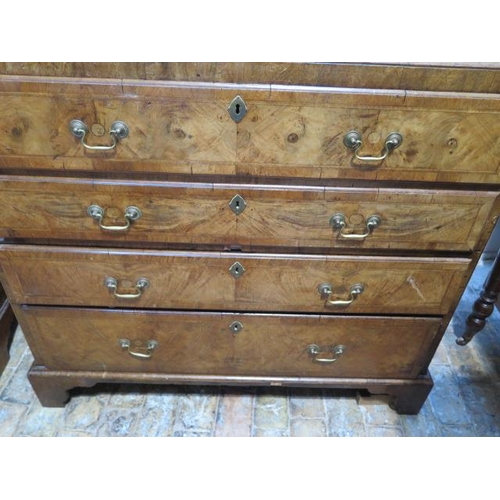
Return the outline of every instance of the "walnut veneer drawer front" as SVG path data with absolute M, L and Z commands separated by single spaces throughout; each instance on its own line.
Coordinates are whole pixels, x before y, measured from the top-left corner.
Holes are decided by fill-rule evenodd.
M 0 145 L 0 153 L 11 158 L 21 158 L 32 167 L 48 165 L 52 168 L 67 168 L 109 170 L 108 161 L 151 160 L 151 166 L 130 163 L 130 169 L 155 169 L 154 162 L 161 162 L 161 168 L 170 171 L 189 172 L 189 162 L 228 164 L 235 161 L 236 127 L 226 110 L 231 93 L 218 98 L 219 90 L 213 86 L 193 88 L 182 85 L 136 86 L 124 87 L 118 82 L 120 86 L 67 80 L 68 84 L 43 81 L 43 90 L 38 82 L 23 82 L 22 90 L 10 78 L 0 78 Z M 70 123 L 77 120 L 85 134 L 74 136 L 75 127 Z
M 238 174 L 312 177 L 439 181 L 498 182 L 500 147 L 497 138 L 500 134 L 500 99 L 494 95 L 462 95 L 428 92 L 358 90 L 270 85 L 229 85 L 181 83 L 99 82 L 86 83 L 81 80 L 24 80 L 21 86 L 16 78 L 2 77 L 0 81 L 0 162 L 11 167 L 92 170 L 108 171 L 113 169 L 208 174 Z M 243 100 L 233 105 L 235 120 L 230 115 L 231 104 L 238 96 Z M 401 137 L 400 144 L 395 150 L 393 139 L 395 133 Z
M 492 211 L 498 192 L 348 188 L 332 188 L 308 186 L 255 185 L 116 181 L 40 177 L 2 176 L 0 182 L 4 207 L 0 227 L 0 236 L 9 237 L 52 239 L 99 240 L 118 242 L 151 242 L 177 244 L 215 245 L 220 249 L 236 247 L 244 250 L 257 248 L 282 246 L 297 249 L 357 248 L 468 251 L 475 249 L 484 226 L 492 221 Z
M 464 111 L 449 110 L 452 97 L 410 92 L 361 93 L 354 95 L 341 89 L 319 89 L 302 93 L 289 91 L 285 86 L 275 89 L 267 100 L 251 97 L 247 100 L 248 114 L 240 123 L 237 147 L 238 161 L 246 172 L 264 174 L 269 168 L 286 174 L 327 178 L 350 178 L 384 180 L 460 181 L 483 182 L 489 177 L 492 182 L 498 181 L 500 146 L 497 139 L 500 132 L 500 98 L 491 95 L 489 101 L 471 103 L 468 107 L 466 98 L 462 104 Z M 475 103 L 482 108 L 481 112 L 471 112 Z
M 333 377 L 416 377 L 421 369 L 425 351 L 432 342 L 440 324 L 439 319 L 337 317 L 235 314 L 143 312 L 24 307 L 26 328 L 35 341 L 36 362 L 54 370 L 80 370 L 235 375 L 277 375 Z
M 446 314 L 455 298 L 455 289 L 463 285 L 465 274 L 470 263 L 469 259 L 383 258 L 371 257 L 305 256 L 233 253 L 204 253 L 133 251 L 107 249 L 89 250 L 75 248 L 39 247 L 6 245 L 0 247 L 0 262 L 6 282 L 16 303 L 182 309 L 272 311 L 340 313 L 347 310 L 351 313 Z

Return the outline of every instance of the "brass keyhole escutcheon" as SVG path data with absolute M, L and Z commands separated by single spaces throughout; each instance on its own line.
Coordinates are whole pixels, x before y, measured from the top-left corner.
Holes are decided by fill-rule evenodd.
M 241 214 L 245 209 L 247 204 L 245 200 L 241 195 L 237 194 L 232 199 L 229 204 L 229 206 L 233 212 L 237 215 Z
M 229 329 L 235 334 L 236 334 L 242 331 L 243 327 L 242 323 L 241 323 L 238 321 L 233 321 L 229 327 Z
M 245 102 L 242 97 L 238 95 L 231 102 L 228 108 L 229 115 L 237 124 L 246 116 L 247 112 L 247 107 Z
M 244 267 L 241 263 L 237 262 L 236 262 L 229 268 L 229 272 L 233 275 L 233 277 L 237 279 L 241 277 L 245 271 Z

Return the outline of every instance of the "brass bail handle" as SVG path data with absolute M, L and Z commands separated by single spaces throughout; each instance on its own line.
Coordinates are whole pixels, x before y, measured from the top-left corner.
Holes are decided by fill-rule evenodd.
M 358 154 L 363 145 L 362 137 L 360 133 L 356 131 L 349 131 L 344 137 L 343 143 L 348 148 L 354 150 L 354 154 L 357 159 L 361 161 L 374 162 L 378 162 L 383 160 L 394 150 L 401 146 L 403 139 L 402 135 L 396 132 L 393 132 L 388 135 L 385 141 L 383 149 L 380 156 L 367 156 Z
M 106 225 L 102 223 L 105 217 L 106 211 L 98 205 L 90 205 L 87 210 L 87 214 L 99 223 L 99 227 L 103 230 L 112 231 L 127 231 L 130 227 L 132 222 L 137 220 L 143 215 L 139 208 L 132 206 L 127 207 L 124 214 L 125 224 L 123 225 Z
M 311 344 L 306 348 L 309 354 L 314 362 L 325 363 L 332 363 L 338 360 L 341 355 L 345 352 L 345 346 L 339 345 L 332 346 L 325 351 L 333 353 L 333 357 L 317 357 L 323 352 L 319 346 L 315 344 Z
M 366 218 L 366 228 L 364 232 L 359 234 L 353 233 L 344 233 L 344 229 L 347 227 L 346 220 L 346 216 L 342 213 L 335 213 L 330 219 L 330 225 L 336 230 L 340 229 L 339 236 L 344 239 L 363 240 L 371 234 L 373 230 L 380 226 L 381 222 L 381 218 L 377 215 L 373 215 Z
M 328 307 L 330 306 L 335 307 L 346 307 L 353 303 L 357 298 L 364 290 L 364 286 L 359 283 L 351 286 L 349 295 L 347 299 L 339 299 L 333 300 L 330 298 L 333 294 L 332 285 L 329 283 L 325 283 L 318 286 L 318 292 L 323 300 L 325 300 L 325 306 Z
M 120 339 L 119 342 L 120 347 L 124 350 L 127 351 L 130 356 L 141 359 L 148 359 L 152 357 L 154 351 L 158 346 L 158 342 L 154 340 L 147 341 L 144 347 L 139 346 L 132 349 L 132 344 L 130 340 L 126 339 Z
M 123 299 L 136 299 L 140 297 L 146 288 L 148 288 L 150 284 L 149 280 L 145 278 L 141 278 L 137 280 L 135 285 L 136 293 L 118 293 L 118 279 L 111 277 L 107 277 L 104 282 L 104 286 L 110 290 L 116 298 Z
M 70 131 L 75 137 L 80 138 L 80 141 L 83 147 L 89 150 L 98 151 L 107 151 L 115 149 L 119 141 L 125 138 L 129 135 L 129 128 L 123 121 L 117 121 L 113 122 L 110 128 L 109 134 L 112 141 L 110 145 L 90 145 L 86 142 L 86 138 L 88 135 L 89 130 L 87 125 L 83 121 L 74 119 L 70 122 L 69 127 Z

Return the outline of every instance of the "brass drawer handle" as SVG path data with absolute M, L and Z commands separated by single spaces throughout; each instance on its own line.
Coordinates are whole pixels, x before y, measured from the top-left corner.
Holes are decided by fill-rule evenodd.
M 384 160 L 390 153 L 401 145 L 403 141 L 402 135 L 396 132 L 390 133 L 386 138 L 383 149 L 380 156 L 363 156 L 358 154 L 363 144 L 361 134 L 356 131 L 349 131 L 344 137 L 343 143 L 348 148 L 354 150 L 354 154 L 357 159 L 361 161 L 376 162 Z
M 141 278 L 137 280 L 135 285 L 136 293 L 126 294 L 117 292 L 118 286 L 118 282 L 115 278 L 111 277 L 107 277 L 104 282 L 104 284 L 113 294 L 116 298 L 123 299 L 136 299 L 140 297 L 145 289 L 150 286 L 150 282 L 145 278 Z
M 131 341 L 127 339 L 120 339 L 119 342 L 121 348 L 127 351 L 130 356 L 142 359 L 148 359 L 152 357 L 154 351 L 158 346 L 158 342 L 153 340 L 147 341 L 144 347 L 139 346 L 134 348 L 136 350 L 132 350 L 131 345 Z
M 89 145 L 86 140 L 89 130 L 86 124 L 80 120 L 72 120 L 69 125 L 69 128 L 71 132 L 75 137 L 80 138 L 80 141 L 83 147 L 89 150 L 98 151 L 107 151 L 115 149 L 119 141 L 120 140 L 126 138 L 129 134 L 129 128 L 124 122 L 116 121 L 111 125 L 109 133 L 112 143 L 109 145 Z
M 345 346 L 339 345 L 332 346 L 326 351 L 333 353 L 334 357 L 317 357 L 322 351 L 320 347 L 316 344 L 312 344 L 307 347 L 307 350 L 314 362 L 325 363 L 331 363 L 337 361 L 340 356 L 345 352 Z
M 343 232 L 346 226 L 346 216 L 342 213 L 335 213 L 330 219 L 330 225 L 336 230 L 340 229 L 339 236 L 344 239 L 355 239 L 360 240 L 364 239 L 370 235 L 375 228 L 379 227 L 381 223 L 381 219 L 378 215 L 374 215 L 370 216 L 366 219 L 366 228 L 365 232 L 360 234 L 348 233 L 347 234 Z
M 329 283 L 325 283 L 318 286 L 318 292 L 325 301 L 325 306 L 327 307 L 331 306 L 336 307 L 346 307 L 353 303 L 357 298 L 364 290 L 364 286 L 358 283 L 351 286 L 350 291 L 349 297 L 345 300 L 339 299 L 335 300 L 331 300 L 330 298 L 333 292 L 332 289 L 332 285 Z
M 87 210 L 87 214 L 95 220 L 97 220 L 101 229 L 109 231 L 125 231 L 129 229 L 132 221 L 138 220 L 142 215 L 140 209 L 134 206 L 130 206 L 125 209 L 124 217 L 125 221 L 125 225 L 117 226 L 109 226 L 102 223 L 106 213 L 104 209 L 97 205 L 90 205 Z

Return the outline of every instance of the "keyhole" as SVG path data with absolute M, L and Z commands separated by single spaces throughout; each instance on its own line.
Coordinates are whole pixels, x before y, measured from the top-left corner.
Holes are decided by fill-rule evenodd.
M 232 323 L 229 328 L 231 329 L 234 334 L 238 333 L 243 330 L 243 326 L 240 322 L 236 321 Z
M 245 268 L 238 262 L 235 262 L 230 268 L 229 270 L 231 274 L 232 274 L 234 278 L 240 278 L 243 274 L 245 272 Z
M 247 112 L 247 108 L 245 103 L 241 96 L 236 96 L 231 102 L 228 108 L 229 116 L 238 124 L 245 116 Z
M 246 203 L 244 199 L 239 195 L 235 195 L 231 200 L 229 204 L 229 206 L 233 212 L 237 215 L 241 214 L 245 209 L 246 207 Z

